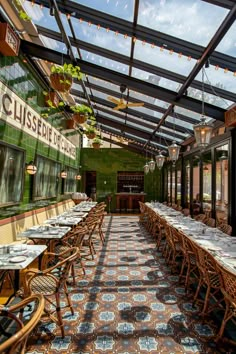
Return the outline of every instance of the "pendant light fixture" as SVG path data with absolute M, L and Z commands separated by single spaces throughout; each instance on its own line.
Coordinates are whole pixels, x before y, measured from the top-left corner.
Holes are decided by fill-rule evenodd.
M 169 155 L 170 159 L 173 163 L 174 166 L 175 164 L 178 159 L 180 150 L 180 146 L 178 145 L 177 144 L 175 138 L 175 112 L 174 115 L 174 139 L 172 143 L 168 148 Z
M 149 172 L 149 168 L 150 170 L 149 165 L 147 162 L 147 149 L 146 151 L 146 162 L 144 166 L 144 173 L 147 175 Z
M 159 154 L 155 156 L 156 164 L 159 170 L 162 168 L 165 160 L 165 156 L 163 156 L 161 150 L 159 150 L 158 153 Z M 161 128 L 160 130 L 160 147 L 161 145 Z
M 193 127 L 196 143 L 198 147 L 202 150 L 204 150 L 210 143 L 211 138 L 213 130 L 213 126 L 212 125 L 207 123 L 206 121 L 204 105 L 204 79 L 204 68 L 202 68 L 202 113 L 200 122 L 194 126 Z
M 155 162 L 152 157 L 151 159 L 148 163 L 150 172 L 154 172 L 155 168 Z
M 157 166 L 160 170 L 162 168 L 165 160 L 165 157 L 163 156 L 161 151 L 159 151 L 158 155 L 155 156 Z

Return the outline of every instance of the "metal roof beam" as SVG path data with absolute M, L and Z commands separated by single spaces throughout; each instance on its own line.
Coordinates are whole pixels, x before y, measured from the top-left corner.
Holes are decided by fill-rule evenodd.
M 80 40 L 75 40 L 70 37 L 70 41 L 72 45 L 79 48 L 90 52 L 95 54 L 100 55 L 113 60 L 124 64 L 128 66 L 130 65 L 130 61 L 129 57 L 114 52 L 91 44 Z M 132 66 L 139 69 L 146 71 L 158 76 L 163 77 L 181 84 L 185 81 L 186 77 L 184 76 L 170 71 L 141 61 L 133 58 L 132 62 Z M 217 95 L 228 100 L 236 101 L 236 94 L 232 92 L 214 86 L 214 90 Z M 43 35 L 49 37 L 58 41 L 62 41 L 59 33 L 40 26 L 37 26 L 38 31 Z M 201 91 L 202 89 L 202 84 L 200 81 L 194 80 L 191 85 L 192 88 L 195 88 Z M 205 92 L 213 94 L 212 86 L 206 83 L 205 84 Z
M 57 0 L 58 7 L 62 13 L 73 14 L 74 17 L 79 19 L 81 18 L 96 25 L 99 24 L 104 28 L 108 28 L 113 31 L 128 35 L 129 36 L 134 36 L 141 40 L 144 40 L 148 43 L 153 43 L 158 46 L 162 47 L 164 45 L 165 49 L 169 50 L 173 50 L 178 53 L 180 52 L 186 56 L 190 56 L 198 60 L 204 50 L 204 46 L 197 45 L 180 39 L 148 28 L 140 25 L 136 25 L 134 33 L 133 23 L 100 11 L 79 4 L 72 1 Z M 211 58 L 211 63 L 214 65 L 218 65 L 221 67 L 225 67 L 234 72 L 235 70 L 235 58 L 218 52 L 213 52 Z M 49 7 L 48 0 L 35 0 L 35 3 L 42 4 L 46 7 Z M 231 10 L 234 4 L 229 3 Z M 218 5 L 224 1 L 218 1 Z
M 176 104 L 201 114 L 201 102 L 188 97 L 185 97 L 176 102 L 176 93 L 161 87 L 148 83 L 142 81 L 132 77 L 132 78 L 120 73 L 108 69 L 104 70 L 105 69 L 94 64 L 77 59 L 77 64 L 80 66 L 83 73 L 113 82 L 118 84 L 122 83 L 128 86 L 129 88 L 150 96 L 156 98 L 163 100 L 170 103 L 175 102 Z M 61 64 L 62 57 L 61 53 L 39 45 L 22 40 L 21 43 L 21 48 L 24 53 L 28 55 L 49 61 L 59 64 Z M 224 110 L 218 107 L 205 103 L 205 110 L 207 115 L 216 119 L 224 121 Z M 64 62 L 70 62 L 70 59 L 68 55 L 63 55 Z

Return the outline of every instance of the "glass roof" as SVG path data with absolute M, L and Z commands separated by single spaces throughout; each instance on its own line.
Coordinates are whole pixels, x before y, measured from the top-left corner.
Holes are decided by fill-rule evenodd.
M 186 76 L 190 73 L 197 61 L 192 58 L 191 59 L 185 56 L 173 52 L 162 47 L 155 46 L 153 47 L 149 44 L 144 45 L 142 41 L 138 40 L 135 42 L 134 58 L 145 62 L 179 74 Z
M 228 12 L 226 9 L 211 5 L 206 2 L 199 0 L 151 0 L 148 1 L 144 0 L 140 0 L 140 9 L 138 19 L 138 23 L 142 25 L 156 30 L 182 39 L 194 43 L 205 46 L 210 40 Z
M 122 18 L 128 21 L 132 21 L 133 19 L 134 8 L 135 0 L 72 0 L 73 2 L 90 7 L 110 15 Z
M 56 9 L 46 0 L 35 0 L 33 7 L 31 1 L 26 1 L 22 4 L 38 30 L 41 43 L 48 49 L 56 52 L 55 56 L 57 64 L 70 60 L 66 35 L 72 48 L 74 57 L 85 73 L 83 86 L 75 82 L 72 87 L 71 96 L 80 101 L 84 101 L 89 95 L 98 123 L 104 118 L 120 123 L 121 129 L 128 125 L 150 137 L 145 142 L 152 144 L 158 136 L 171 140 L 176 133 L 176 140 L 180 143 L 193 134 L 193 125 L 199 121 L 202 113 L 202 67 L 205 74 L 204 102 L 207 107 L 206 111 L 211 113 L 211 117 L 207 117 L 208 121 L 220 120 L 224 123 L 224 111 L 236 101 L 236 73 L 235 64 L 236 44 L 235 39 L 236 23 L 226 17 L 234 8 L 228 9 L 222 0 L 138 0 L 88 0 L 60 1 L 56 3 L 60 12 L 54 17 Z M 118 109 L 116 104 L 121 98 L 130 103 L 143 102 L 143 106 L 129 107 L 125 109 Z M 209 53 L 209 63 L 206 49 L 210 42 L 216 50 Z M 217 35 L 217 30 L 224 25 L 222 37 Z M 51 52 L 47 55 L 51 63 L 53 56 Z M 125 84 L 125 90 L 122 94 L 120 86 Z M 62 53 L 62 58 L 58 61 L 58 53 Z M 46 50 L 42 59 L 47 60 Z M 44 72 L 44 77 L 49 74 Z M 107 98 L 112 97 L 113 101 Z

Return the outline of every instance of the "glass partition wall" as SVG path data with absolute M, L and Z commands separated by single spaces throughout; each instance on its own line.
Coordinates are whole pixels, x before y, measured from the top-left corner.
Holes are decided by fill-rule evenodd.
M 211 151 L 204 153 L 202 156 L 203 184 L 203 211 L 209 216 L 211 216 L 212 204 L 212 166 Z
M 190 208 L 192 216 L 196 215 L 200 213 L 205 213 L 208 217 L 212 217 L 216 219 L 216 225 L 223 222 L 227 223 L 229 215 L 228 211 L 229 199 L 229 175 L 228 171 L 229 165 L 229 140 L 225 140 L 223 144 L 218 144 L 208 150 L 187 155 L 183 159 L 178 161 L 175 167 L 170 163 L 165 165 L 163 173 L 164 183 L 163 200 L 168 200 L 168 203 L 180 205 L 184 208 Z
M 216 163 L 216 184 L 215 197 L 216 203 L 215 210 L 217 223 L 227 222 L 228 216 L 228 156 L 229 144 L 224 145 L 220 146 L 215 149 Z

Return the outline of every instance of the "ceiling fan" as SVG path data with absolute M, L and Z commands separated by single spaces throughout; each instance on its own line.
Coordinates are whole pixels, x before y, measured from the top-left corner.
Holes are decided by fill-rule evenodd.
M 112 108 L 115 110 L 120 110 L 124 109 L 128 107 L 136 107 L 143 106 L 144 104 L 144 102 L 127 102 L 123 97 L 123 95 L 127 88 L 127 86 L 123 84 L 120 85 L 121 98 L 119 99 L 109 96 L 108 95 L 107 99 L 115 104 L 116 104 L 116 106 Z

